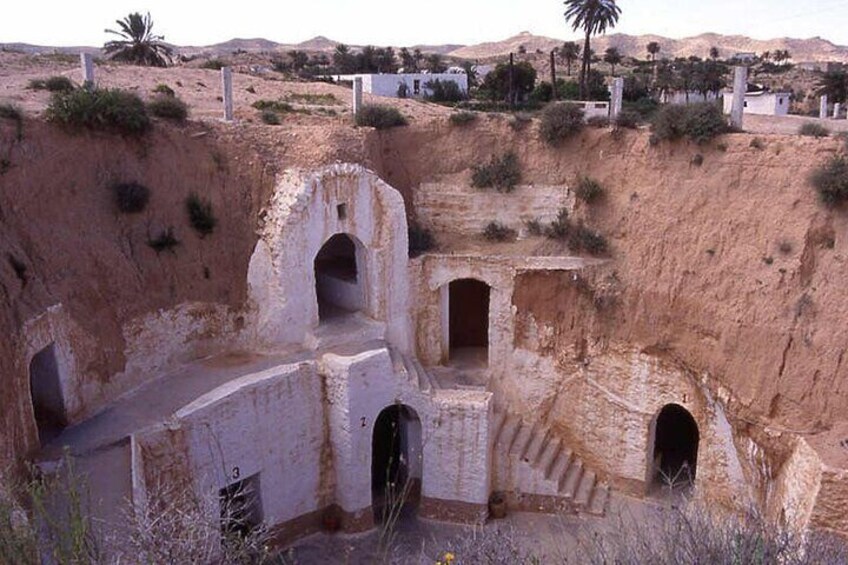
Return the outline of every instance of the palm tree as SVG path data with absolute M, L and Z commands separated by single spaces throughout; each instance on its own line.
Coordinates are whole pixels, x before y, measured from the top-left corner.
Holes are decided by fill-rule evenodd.
M 764 51 L 761 55 L 761 59 L 766 62 L 769 61 L 773 54 L 769 51 Z M 776 56 L 777 52 L 775 52 Z
M 152 34 L 153 21 L 149 13 L 144 16 L 137 12 L 128 15 L 122 20 L 115 20 L 121 30 L 117 31 L 108 29 L 104 31 L 118 36 L 123 39 L 108 41 L 104 47 L 105 53 L 115 60 L 147 66 L 165 67 L 171 62 L 172 48 L 162 43 L 165 37 Z
M 611 66 L 611 76 L 615 76 L 615 65 L 622 63 L 622 56 L 618 50 L 614 47 L 610 47 L 606 49 L 603 60 Z
M 564 14 L 567 21 L 571 22 L 574 31 L 581 29 L 585 32 L 585 38 L 583 50 L 583 56 L 580 80 L 580 90 L 581 98 L 585 99 L 587 95 L 587 81 L 591 65 L 591 36 L 606 32 L 607 28 L 614 28 L 622 11 L 617 5 L 615 0 L 564 0 L 566 10 Z
M 818 95 L 827 95 L 830 102 L 844 103 L 848 97 L 848 74 L 843 70 L 832 70 L 824 73 L 819 80 L 816 91 Z
M 714 61 L 718 59 L 719 55 L 719 51 L 717 47 L 714 46 L 710 48 L 709 53 L 710 58 Z
M 567 69 L 567 75 L 570 76 L 572 63 L 576 61 L 580 56 L 580 46 L 574 42 L 565 42 L 560 50 L 560 56 L 565 60 Z
M 656 56 L 660 51 L 660 46 L 658 42 L 652 41 L 647 44 L 646 49 L 649 55 L 651 61 L 656 61 Z

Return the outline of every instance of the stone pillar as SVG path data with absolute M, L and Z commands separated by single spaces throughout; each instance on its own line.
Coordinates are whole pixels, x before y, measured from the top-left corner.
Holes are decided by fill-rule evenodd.
M 833 115 L 833 119 L 835 120 L 840 118 L 841 107 L 841 103 L 836 103 L 834 104 Z
M 232 72 L 230 67 L 224 67 L 221 69 L 222 75 L 223 96 L 224 116 L 224 121 L 233 121 L 233 104 L 232 81 Z
M 89 53 L 80 53 L 80 59 L 83 78 L 83 85 L 87 88 L 92 88 L 94 85 L 94 71 L 93 56 Z
M 734 68 L 734 81 L 730 123 L 733 127 L 741 129 L 743 127 L 743 123 L 745 96 L 747 91 L 747 67 L 743 66 L 738 66 Z
M 612 87 L 610 110 L 610 120 L 614 121 L 622 111 L 623 94 L 624 84 L 624 77 L 618 77 L 614 79 Z
M 358 114 L 362 107 L 363 91 L 363 80 L 360 76 L 353 79 L 353 95 L 352 108 L 354 116 L 358 115 Z
M 820 106 L 819 119 L 826 119 L 828 114 L 828 97 L 826 94 L 821 96 L 820 101 Z

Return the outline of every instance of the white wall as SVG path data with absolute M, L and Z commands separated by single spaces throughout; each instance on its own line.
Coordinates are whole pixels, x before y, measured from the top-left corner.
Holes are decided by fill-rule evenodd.
M 791 94 L 787 93 L 765 93 L 761 94 L 746 94 L 745 101 L 744 113 L 762 115 L 775 115 L 780 116 L 788 114 L 791 100 Z M 726 114 L 730 113 L 732 105 L 732 92 L 726 91 L 724 95 L 724 111 Z
M 363 78 L 363 91 L 379 96 L 390 97 L 398 97 L 398 86 L 402 83 L 407 85 L 407 96 L 411 98 L 428 96 L 432 94 L 432 90 L 424 86 L 429 82 L 437 80 L 444 82 L 455 82 L 463 93 L 468 93 L 468 79 L 466 73 L 407 73 L 405 74 L 372 74 L 340 75 L 336 79 L 350 81 L 356 78 Z M 416 94 L 416 82 L 418 86 Z

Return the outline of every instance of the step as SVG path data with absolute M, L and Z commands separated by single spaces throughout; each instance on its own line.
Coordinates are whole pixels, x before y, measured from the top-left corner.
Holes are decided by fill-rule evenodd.
M 569 468 L 564 477 L 560 483 L 560 493 L 564 498 L 573 499 L 577 491 L 583 472 L 583 462 L 577 458 Z
M 540 456 L 548 438 L 548 433 L 546 429 L 540 429 L 535 432 L 524 457 L 524 462 L 536 467 Z
M 523 424 L 520 429 L 513 444 L 508 452 L 512 455 L 516 455 L 519 459 L 523 458 L 528 448 L 530 442 L 533 436 L 534 426 L 527 424 Z
M 429 387 L 428 390 L 435 390 L 441 388 L 438 382 L 434 376 L 421 365 L 417 358 L 414 358 L 413 361 L 415 368 L 418 373 L 420 378 L 423 376 L 424 381 L 427 382 Z
M 492 445 L 497 444 L 498 439 L 502 430 L 507 417 L 505 412 L 493 412 L 493 418 L 490 424 L 490 438 L 492 438 Z
M 598 483 L 595 488 L 587 510 L 588 513 L 597 516 L 602 516 L 605 514 L 607 502 L 609 498 L 609 486 L 603 483 Z
M 539 459 L 538 466 L 546 479 L 550 477 L 553 464 L 560 451 L 561 443 L 559 438 L 550 438 L 545 447 Z
M 574 502 L 578 509 L 584 509 L 589 503 L 594 489 L 596 476 L 594 472 L 588 470 L 583 473 L 574 498 Z
M 497 445 L 504 455 L 508 454 L 522 423 L 521 419 L 511 415 L 507 417 L 502 429 L 502 433 L 498 439 Z
M 559 491 L 566 474 L 572 462 L 572 451 L 566 447 L 562 447 L 551 468 L 550 474 L 547 478 L 557 484 L 557 488 Z

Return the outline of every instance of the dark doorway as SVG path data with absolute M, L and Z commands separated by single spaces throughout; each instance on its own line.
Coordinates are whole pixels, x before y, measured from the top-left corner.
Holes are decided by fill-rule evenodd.
M 29 365 L 30 383 L 30 388 L 34 414 L 40 443 L 42 447 L 57 437 L 67 425 L 67 421 L 54 343 L 42 350 L 33 357 Z
M 669 404 L 662 408 L 656 420 L 653 456 L 654 482 L 661 485 L 674 487 L 692 485 L 695 479 L 699 438 L 698 427 L 694 419 L 686 409 L 676 404 Z
M 383 523 L 396 516 L 406 507 L 416 506 L 420 495 L 421 463 L 421 429 L 419 417 L 411 408 L 403 405 L 394 405 L 384 409 L 379 415 L 374 426 L 372 446 L 372 504 L 375 523 Z
M 321 321 L 360 310 L 364 307 L 364 295 L 361 282 L 362 277 L 357 260 L 357 245 L 351 237 L 345 234 L 336 234 L 327 241 L 315 257 L 314 264 L 319 317 Z
M 459 279 L 451 282 L 449 288 L 449 357 L 452 362 L 462 362 L 467 361 L 486 365 L 488 352 L 489 336 L 489 319 L 490 287 L 483 282 L 473 279 Z
M 225 542 L 237 543 L 239 539 L 245 538 L 257 528 L 262 522 L 262 509 L 260 491 L 259 475 L 256 474 L 227 486 L 219 491 L 219 497 L 221 520 L 221 529 Z

